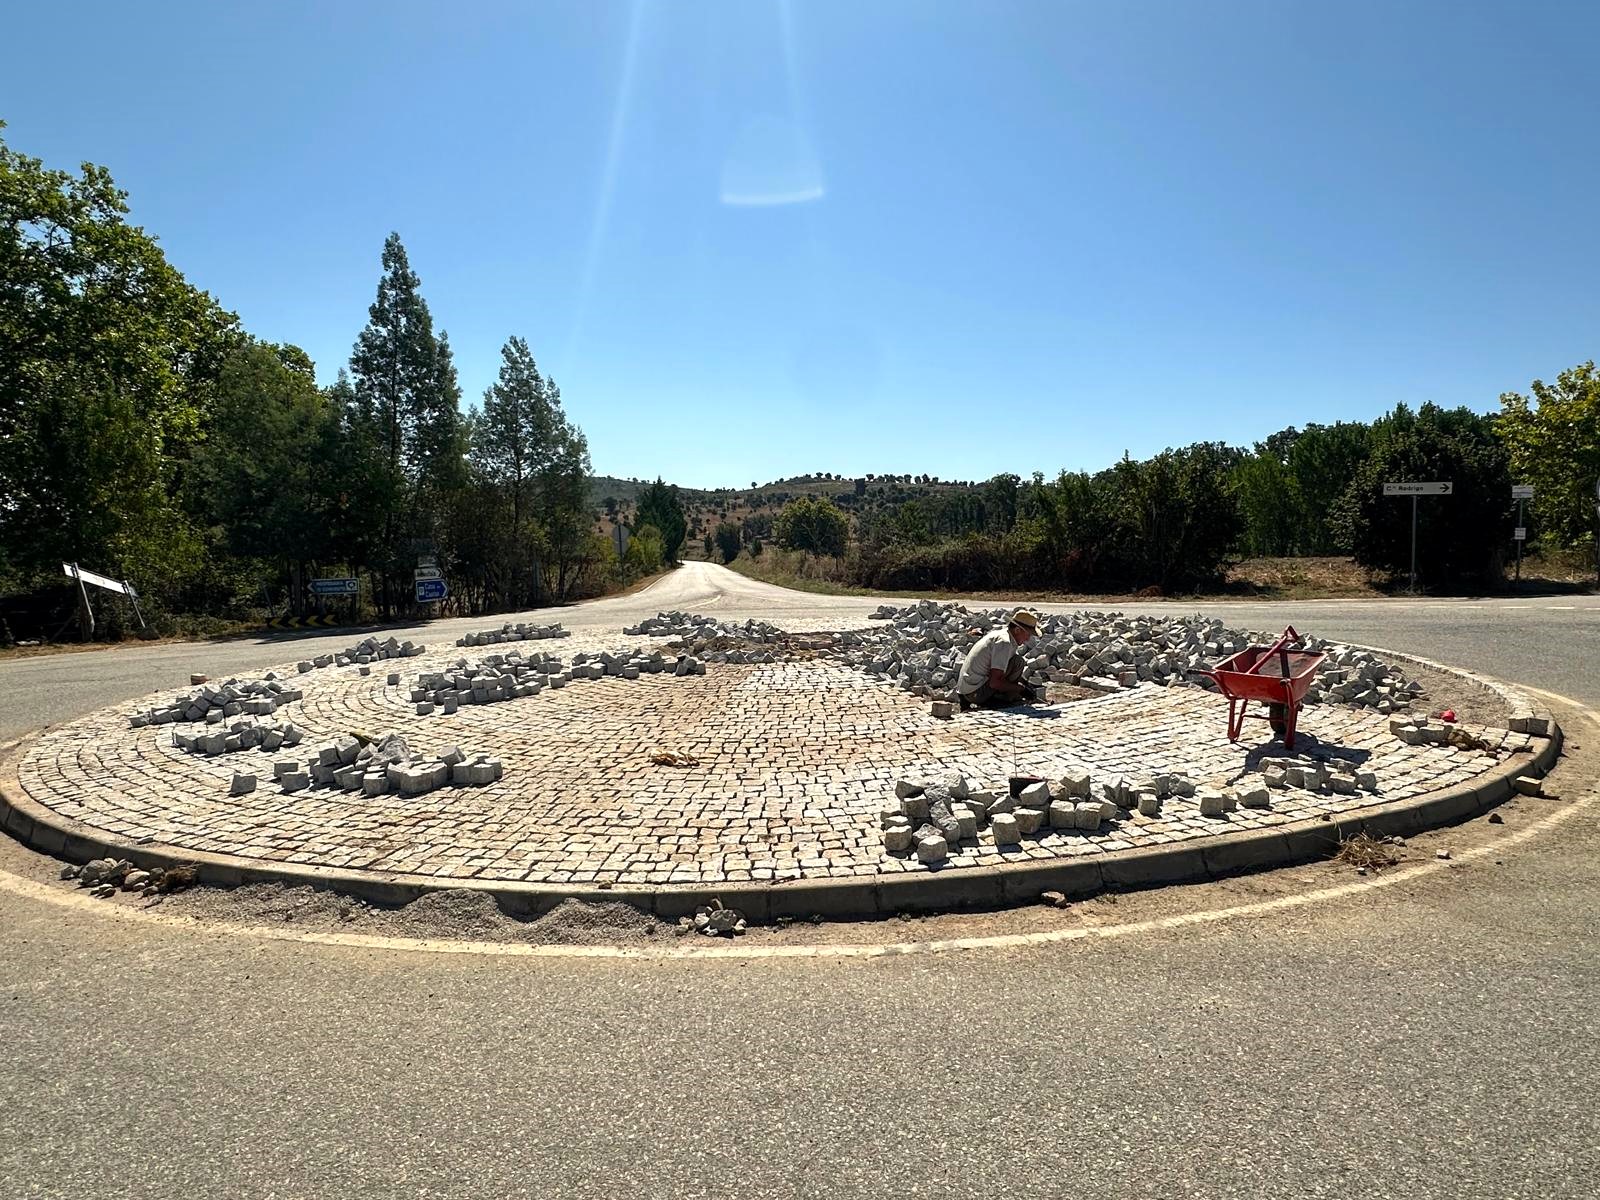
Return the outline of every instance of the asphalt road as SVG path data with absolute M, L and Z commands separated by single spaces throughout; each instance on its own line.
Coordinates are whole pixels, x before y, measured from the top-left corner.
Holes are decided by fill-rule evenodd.
M 391 1197 L 928 1195 L 939 1196 L 1589 1198 L 1600 1175 L 1600 977 L 1596 805 L 1495 858 L 1334 900 L 1204 925 L 1018 950 L 840 960 L 687 961 L 538 959 L 357 949 L 117 921 L 90 907 L 59 908 L 0 885 L 1 1178 L 13 1196 L 159 1195 Z M 1596 700 L 1600 607 L 1576 600 L 1550 603 L 1217 606 L 1235 621 L 1299 628 L 1396 647 Z M 56 719 L 202 671 L 265 665 L 302 653 L 295 641 L 113 651 L 0 665 L 6 728 Z M 676 604 L 785 623 L 866 611 L 861 602 L 770 592 L 701 565 L 672 577 L 670 589 L 566 612 L 569 624 L 612 621 Z M 1568 715 L 1574 744 L 1593 739 L 1582 717 Z
M 1600 685 L 1593 668 L 1600 660 L 1600 595 L 1556 598 L 1470 601 L 1438 600 L 1182 603 L 1145 602 L 1118 606 L 1127 611 L 1204 611 L 1237 625 L 1274 630 L 1291 623 L 1302 632 L 1389 647 L 1600 703 Z M 276 666 L 350 645 L 363 634 L 340 630 L 309 633 L 276 633 L 211 642 L 145 644 L 0 660 L 0 740 L 160 689 L 187 687 L 189 673 L 224 674 Z M 875 599 L 805 594 L 754 581 L 713 563 L 689 562 L 651 586 L 632 595 L 567 607 L 475 618 L 455 618 L 383 632 L 436 644 L 507 621 L 561 621 L 571 628 L 617 629 L 663 610 L 692 609 L 735 621 L 755 617 L 795 631 L 860 624 L 881 602 Z M 1071 606 L 1046 604 L 1046 611 L 1067 611 Z

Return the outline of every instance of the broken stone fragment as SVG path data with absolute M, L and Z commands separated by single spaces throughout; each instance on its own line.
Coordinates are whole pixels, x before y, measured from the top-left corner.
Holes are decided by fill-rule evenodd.
M 1267 785 L 1243 788 L 1239 794 L 1240 803 L 1245 807 L 1258 809 L 1270 807 L 1271 794 Z
M 235 796 L 245 795 L 254 791 L 257 785 L 257 777 L 254 773 L 236 772 L 233 775 L 230 785 L 230 795 Z
M 1225 810 L 1225 803 L 1223 795 L 1219 792 L 1210 790 L 1197 791 L 1200 815 L 1209 817 L 1222 816 Z

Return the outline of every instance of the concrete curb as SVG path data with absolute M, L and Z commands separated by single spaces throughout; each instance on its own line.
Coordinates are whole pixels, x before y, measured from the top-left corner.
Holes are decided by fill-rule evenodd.
M 1200 841 L 990 867 L 966 867 L 956 863 L 923 873 L 755 884 L 587 887 L 570 885 L 440 879 L 431 876 L 312 867 L 139 844 L 62 817 L 25 795 L 15 770 L 33 737 L 0 746 L 0 828 L 34 850 L 77 863 L 104 856 L 126 859 L 143 869 L 194 864 L 201 883 L 224 888 L 265 881 L 336 891 L 389 907 L 406 904 L 431 891 L 462 888 L 490 893 L 507 913 L 531 915 L 547 911 L 564 899 L 625 903 L 670 920 L 714 901 L 739 909 L 757 923 L 780 917 L 869 917 L 938 909 L 993 908 L 1035 900 L 1046 890 L 1079 897 L 1107 889 L 1131 889 L 1210 879 L 1327 857 L 1343 839 L 1362 832 L 1374 837 L 1404 835 L 1465 820 L 1502 802 L 1513 794 L 1512 780 L 1530 772 L 1546 775 L 1559 755 L 1563 733 L 1548 711 L 1508 685 L 1424 659 L 1382 651 L 1472 679 L 1548 722 L 1549 738 L 1536 738 L 1533 755 L 1514 755 L 1472 783 L 1399 802 L 1371 806 L 1325 819 L 1226 834 Z

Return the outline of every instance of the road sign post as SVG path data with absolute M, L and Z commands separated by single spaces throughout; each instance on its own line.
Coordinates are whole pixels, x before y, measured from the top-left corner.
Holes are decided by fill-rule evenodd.
M 1526 530 L 1524 518 L 1524 503 L 1534 497 L 1534 487 L 1530 485 L 1512 485 L 1512 498 L 1518 502 L 1518 516 L 1514 534 L 1516 545 L 1516 561 L 1515 580 L 1520 583 L 1520 568 L 1523 550 L 1523 544 L 1526 539 Z
M 1384 482 L 1384 496 L 1410 496 L 1412 500 L 1410 592 L 1416 594 L 1417 579 L 1416 560 L 1418 511 L 1417 505 L 1418 497 L 1425 495 L 1452 495 L 1454 485 L 1449 481 L 1432 481 L 1428 482 Z

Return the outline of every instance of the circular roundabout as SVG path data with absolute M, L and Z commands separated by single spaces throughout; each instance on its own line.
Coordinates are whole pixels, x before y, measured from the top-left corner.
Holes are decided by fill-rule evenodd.
M 882 825 L 897 806 L 896 780 L 927 780 L 952 771 L 1001 796 L 1015 777 L 1089 776 L 1095 788 L 1167 774 L 1216 789 L 1249 786 L 1286 753 L 1280 743 L 1228 742 L 1219 697 L 1199 688 L 1141 686 L 1037 709 L 933 716 L 928 702 L 828 658 L 751 655 L 775 661 L 707 663 L 703 674 L 608 675 L 497 702 L 419 715 L 415 680 L 460 664 L 462 651 L 450 647 L 394 663 L 278 672 L 304 695 L 279 711 L 304 733 L 303 752 L 352 734 L 364 740 L 399 734 L 417 759 L 458 751 L 496 757 L 504 767 L 498 780 L 410 795 L 325 784 L 284 791 L 272 778 L 275 753 L 253 748 L 209 756 L 182 750 L 173 734 L 191 724 L 130 726 L 130 718 L 171 694 L 114 707 L 41 733 L 21 747 L 1 779 L 8 827 L 38 848 L 80 859 L 106 853 L 149 864 L 198 863 L 202 879 L 221 883 L 280 878 L 399 902 L 441 888 L 487 888 L 510 910 L 536 911 L 566 897 L 619 899 L 673 917 L 715 897 L 751 915 L 856 915 L 1034 899 L 1045 889 L 1081 892 L 1198 877 L 1310 857 L 1359 829 L 1410 830 L 1455 819 L 1503 799 L 1513 775 L 1554 757 L 1557 740 L 1487 725 L 1462 725 L 1477 747 L 1405 743 L 1374 710 L 1322 703 L 1304 710 L 1295 757 L 1327 766 L 1358 766 L 1371 783 L 1347 793 L 1312 787 L 1276 787 L 1265 805 L 1212 812 L 1179 795 L 1145 813 L 1119 807 L 1094 829 L 1042 826 L 1010 845 L 980 831 L 934 866 L 886 849 Z M 661 647 L 660 639 L 588 633 L 563 641 L 563 653 Z M 235 772 L 257 772 L 261 785 L 236 795 Z M 1511 707 L 1532 707 L 1528 698 L 1493 684 Z

